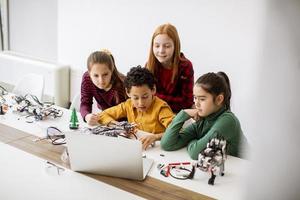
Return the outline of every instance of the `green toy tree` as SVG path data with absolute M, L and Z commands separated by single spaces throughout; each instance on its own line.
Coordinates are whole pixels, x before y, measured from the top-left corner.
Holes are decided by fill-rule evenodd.
M 77 116 L 76 110 L 77 109 L 73 108 L 70 121 L 69 128 L 72 129 L 78 129 L 79 125 L 78 119 Z

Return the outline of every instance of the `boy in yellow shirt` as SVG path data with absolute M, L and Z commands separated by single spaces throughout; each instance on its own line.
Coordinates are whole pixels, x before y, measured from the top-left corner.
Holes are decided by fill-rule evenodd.
M 153 134 L 147 134 L 143 135 L 140 139 L 143 145 L 144 150 L 151 144 L 157 140 L 160 140 L 164 132 L 167 127 L 171 122 L 174 116 L 174 114 L 168 104 L 160 98 L 155 96 L 156 91 L 155 80 L 154 76 L 148 69 L 138 66 L 130 69 L 124 81 L 124 85 L 126 90 L 127 95 L 130 96 L 128 100 L 105 110 L 99 114 L 98 123 L 108 125 L 106 124 L 115 123 L 118 119 L 127 118 L 128 122 L 137 124 L 137 129 L 148 132 Z

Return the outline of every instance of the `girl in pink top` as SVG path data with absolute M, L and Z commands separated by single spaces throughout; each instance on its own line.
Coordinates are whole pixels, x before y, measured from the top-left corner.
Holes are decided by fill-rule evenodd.
M 81 97 L 80 112 L 83 118 L 88 124 L 92 125 L 96 125 L 98 122 L 96 114 L 90 113 L 92 112 L 93 96 L 97 102 L 98 109 L 104 110 L 107 108 L 114 106 L 126 100 L 127 97 L 125 91 L 123 83 L 124 78 L 125 78 L 123 74 L 119 73 L 115 65 L 114 58 L 110 52 L 106 50 L 93 52 L 88 58 L 87 65 L 88 70 L 83 74 L 81 86 Z

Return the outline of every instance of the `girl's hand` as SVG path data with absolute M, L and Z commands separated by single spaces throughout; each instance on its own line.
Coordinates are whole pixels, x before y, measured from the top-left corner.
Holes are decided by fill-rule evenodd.
M 194 108 L 195 109 L 184 109 L 185 112 L 192 118 L 196 121 L 200 120 L 201 118 L 198 113 L 198 110 Z
M 85 117 L 85 121 L 86 119 L 87 124 L 93 126 L 98 124 L 98 115 L 97 114 L 89 113 L 91 114 L 87 114 Z
M 145 150 L 153 143 L 157 140 L 157 138 L 155 134 L 149 134 L 141 136 L 139 140 L 142 142 L 143 148 Z

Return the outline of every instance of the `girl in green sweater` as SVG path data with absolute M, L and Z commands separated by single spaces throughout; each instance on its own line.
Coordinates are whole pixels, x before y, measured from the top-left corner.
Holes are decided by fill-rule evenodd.
M 161 140 L 161 148 L 167 151 L 171 151 L 179 149 L 187 145 L 187 151 L 192 159 L 197 160 L 200 152 L 205 149 L 208 142 L 215 137 L 224 137 L 227 141 L 227 153 L 231 155 L 240 157 L 241 155 L 240 147 L 242 142 L 247 142 L 242 132 L 239 121 L 235 115 L 230 110 L 230 104 L 231 94 L 230 83 L 227 75 L 223 72 L 213 73 L 212 72 L 203 75 L 197 80 L 194 86 L 193 91 L 195 105 L 195 109 L 185 109 L 180 111 L 166 130 Z M 182 129 L 184 122 L 192 117 L 197 121 Z

